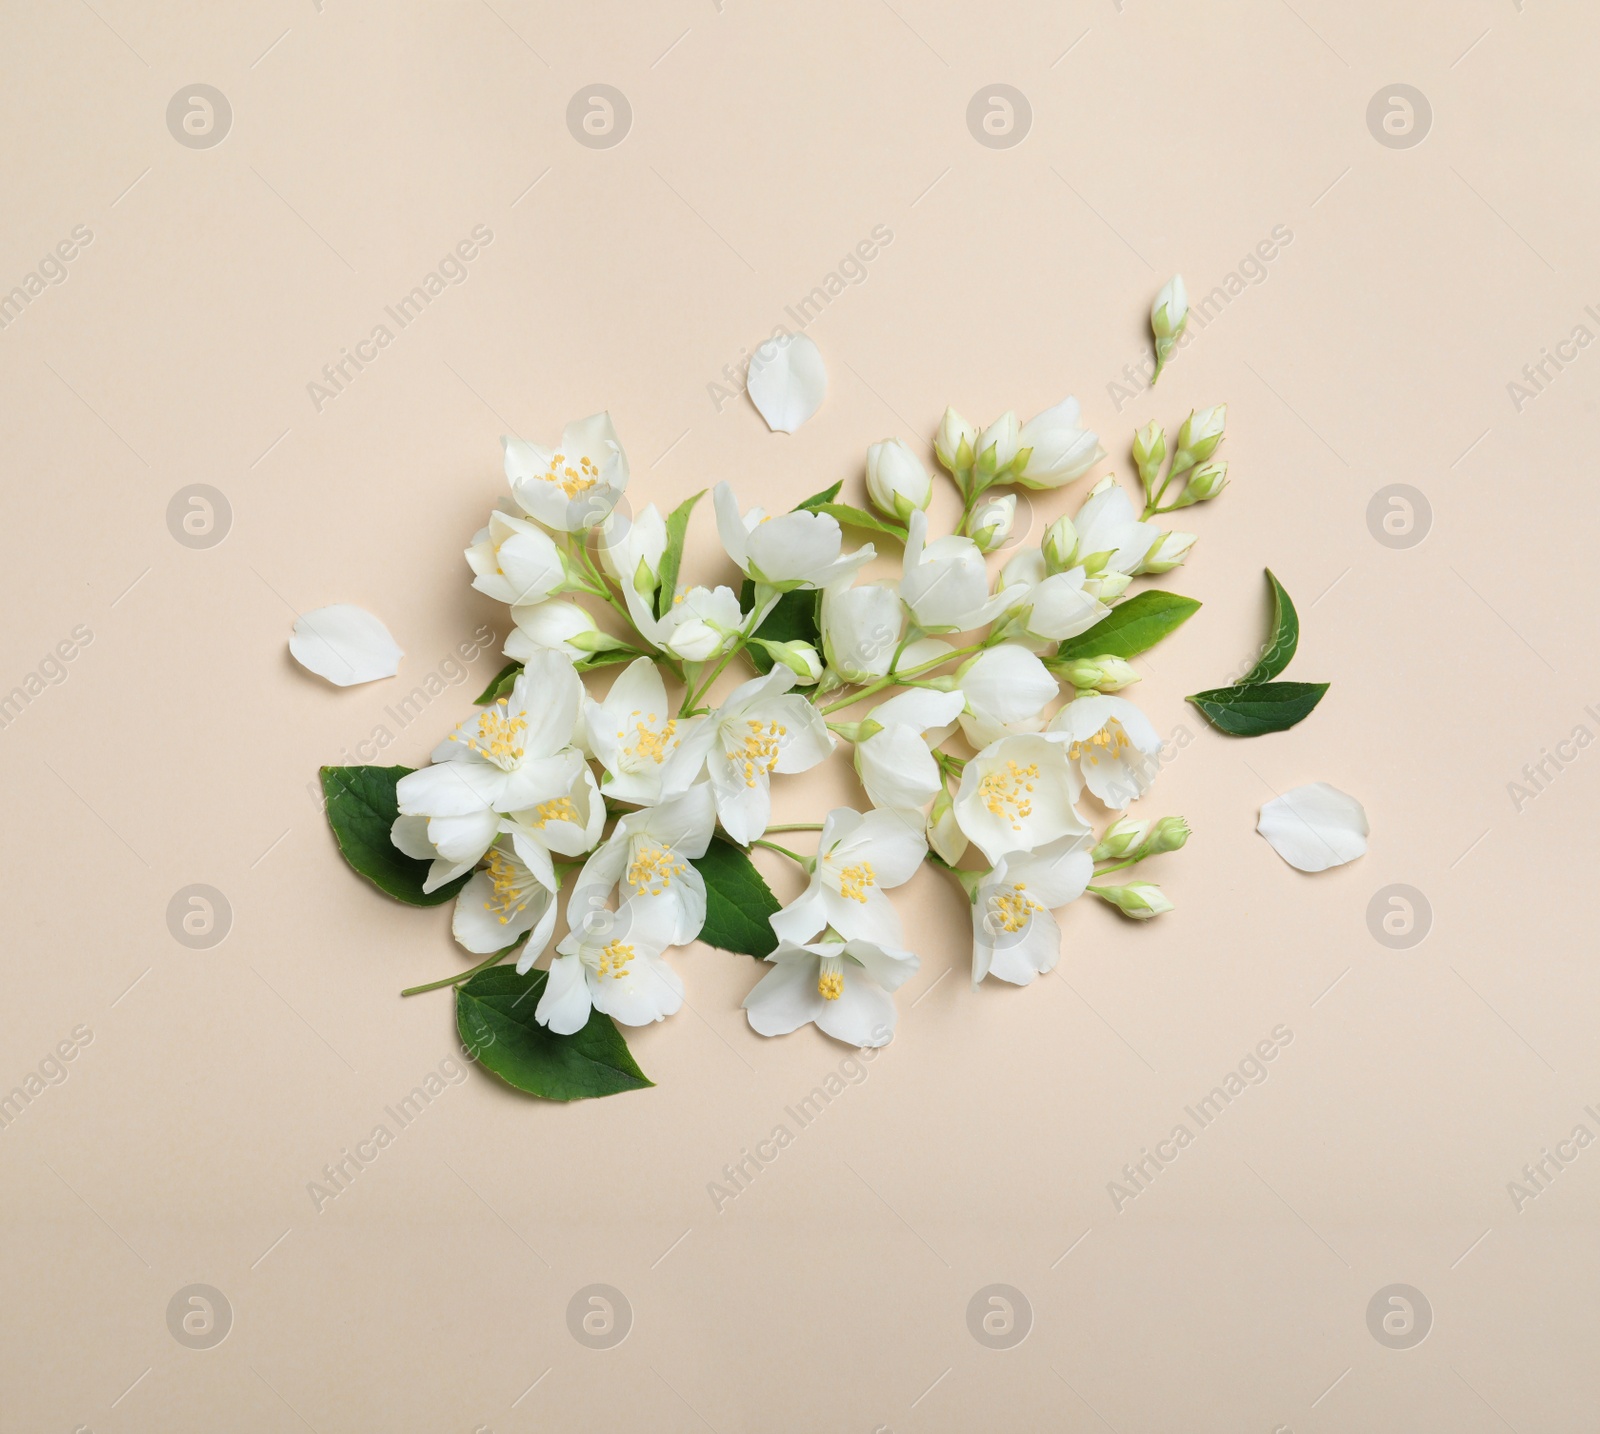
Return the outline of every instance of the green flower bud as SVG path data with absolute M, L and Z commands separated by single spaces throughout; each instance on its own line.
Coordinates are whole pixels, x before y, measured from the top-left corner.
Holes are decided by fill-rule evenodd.
M 1080 690 L 1094 690 L 1106 693 L 1117 691 L 1140 680 L 1138 673 L 1123 659 L 1108 654 L 1090 658 L 1069 660 L 1059 665 L 1056 669 L 1064 679 Z
M 1042 545 L 1047 572 L 1053 574 L 1069 569 L 1075 564 L 1078 542 L 1075 527 L 1069 518 L 1064 515 L 1050 525 L 1045 534 Z
M 801 685 L 809 685 L 818 681 L 822 674 L 823 664 L 820 656 L 812 643 L 796 640 L 787 642 L 756 638 L 754 642 L 767 651 L 776 663 L 780 663 L 796 674 Z
M 1166 435 L 1161 425 L 1153 421 L 1135 432 L 1132 448 L 1132 455 L 1139 473 L 1147 498 L 1155 491 L 1161 467 L 1167 456 Z
M 1123 886 L 1102 887 L 1094 886 L 1089 888 L 1096 896 L 1119 909 L 1124 915 L 1137 920 L 1147 920 L 1174 909 L 1172 904 L 1154 883 L 1134 882 Z
M 1177 816 L 1168 816 L 1159 819 L 1151 830 L 1149 838 L 1144 848 L 1144 855 L 1154 855 L 1177 850 L 1186 844 L 1191 831 L 1184 818 Z
M 1091 852 L 1093 861 L 1119 860 L 1130 854 L 1144 838 L 1148 824 L 1133 818 L 1122 818 L 1106 829 L 1099 843 Z
M 1172 506 L 1178 508 L 1214 498 L 1227 485 L 1227 461 L 1207 462 L 1196 469 L 1189 478 L 1182 493 Z
M 1170 472 L 1175 475 L 1185 472 L 1190 468 L 1209 459 L 1223 437 L 1226 417 L 1226 403 L 1200 410 L 1192 411 L 1181 427 L 1177 438 L 1178 450 Z
M 1151 547 L 1137 569 L 1139 575 L 1167 573 L 1183 563 L 1197 540 L 1197 535 L 1174 530 L 1163 533 Z

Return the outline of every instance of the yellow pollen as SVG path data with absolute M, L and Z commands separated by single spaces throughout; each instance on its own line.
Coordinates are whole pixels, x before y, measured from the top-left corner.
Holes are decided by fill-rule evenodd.
M 634 722 L 635 736 L 632 744 L 624 748 L 625 755 L 649 760 L 658 765 L 662 764 L 674 745 L 677 719 L 671 719 L 658 731 L 650 725 L 660 720 L 657 713 L 643 714 L 636 709 L 630 716 L 629 720 Z M 617 734 L 620 740 L 625 736 L 625 730 Z
M 500 765 L 520 760 L 524 751 L 519 739 L 527 724 L 523 717 L 510 718 L 507 702 L 503 699 L 478 715 L 476 734 L 463 739 L 459 733 L 452 733 L 451 740 L 460 741 L 464 740 L 469 749 Z
M 748 733 L 741 745 L 725 752 L 728 761 L 737 768 L 741 768 L 747 787 L 756 787 L 758 776 L 770 774 L 781 752 L 781 738 L 786 735 L 787 728 L 775 720 L 767 723 L 746 719 Z
M 875 885 L 875 872 L 870 862 L 845 867 L 840 873 L 840 888 L 842 896 L 866 904 L 868 890 Z
M 983 777 L 979 785 L 979 796 L 991 813 L 1009 821 L 1014 830 L 1021 830 L 1021 820 L 1032 814 L 1032 804 L 1029 795 L 1034 790 L 1033 783 L 1039 776 L 1037 765 L 1031 763 L 1022 768 L 1015 760 L 1008 760 L 1005 769 L 991 772 Z
M 1087 739 L 1073 742 L 1068 749 L 1069 759 L 1086 760 L 1097 766 L 1102 754 L 1109 758 L 1119 758 L 1124 750 L 1132 745 L 1125 731 L 1119 723 L 1109 723 Z
M 601 979 L 609 975 L 614 979 L 621 979 L 628 971 L 629 965 L 636 954 L 633 946 L 620 940 L 613 940 L 605 945 L 601 951 L 598 974 Z
M 1004 931 L 1014 933 L 1026 927 L 1034 912 L 1041 912 L 1045 909 L 1025 893 L 1025 883 L 1018 883 L 1008 890 L 993 894 L 990 898 L 990 909 Z
M 818 985 L 818 992 L 826 1000 L 838 1000 L 843 994 L 843 977 L 841 972 L 835 971 L 825 971 L 819 976 Z
M 500 924 L 506 924 L 526 907 L 532 895 L 532 885 L 524 886 L 519 872 L 504 852 L 498 848 L 491 848 L 488 854 L 488 874 L 492 889 L 492 897 L 485 902 L 486 909 L 496 916 Z
M 543 478 L 559 487 L 570 499 L 594 487 L 599 480 L 599 469 L 587 456 L 578 459 L 578 468 L 573 468 L 562 453 L 555 453 L 552 458 Z
M 627 881 L 640 894 L 660 895 L 666 892 L 674 878 L 686 873 L 686 867 L 669 849 L 657 847 L 643 847 L 636 853 L 627 871 Z
M 578 814 L 572 799 L 567 796 L 539 803 L 536 807 L 539 819 L 535 824 L 541 828 L 553 821 L 564 821 L 580 825 Z

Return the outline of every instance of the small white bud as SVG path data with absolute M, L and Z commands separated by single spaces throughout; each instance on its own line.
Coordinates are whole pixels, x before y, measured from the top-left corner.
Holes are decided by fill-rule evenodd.
M 1185 561 L 1197 539 L 1197 535 L 1174 530 L 1162 534 L 1148 551 L 1137 570 L 1138 574 L 1163 574 L 1171 571 Z
M 869 446 L 866 459 L 866 485 L 871 502 L 886 516 L 904 523 L 914 509 L 927 510 L 932 494 L 932 481 L 924 466 L 906 443 L 899 439 L 889 439 Z
M 1017 503 L 1016 494 L 1006 494 L 982 501 L 971 515 L 968 525 L 971 537 L 981 552 L 988 553 L 1003 544 L 1009 536 L 1014 522 Z
M 1052 574 L 1066 570 L 1075 564 L 1079 539 L 1071 519 L 1064 515 L 1052 523 L 1046 531 L 1042 546 L 1047 573 Z
M 942 465 L 960 479 L 972 468 L 979 436 L 976 428 L 959 415 L 953 407 L 947 407 L 935 439 L 935 452 Z

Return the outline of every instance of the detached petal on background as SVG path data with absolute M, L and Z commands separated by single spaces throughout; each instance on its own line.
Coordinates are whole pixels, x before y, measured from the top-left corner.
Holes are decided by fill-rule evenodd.
M 1317 872 L 1352 861 L 1366 853 L 1369 824 L 1360 802 L 1327 784 L 1319 782 L 1298 787 L 1263 805 L 1256 829 L 1288 864 L 1304 872 Z
M 403 653 L 383 623 L 373 615 L 354 605 L 337 604 L 306 613 L 297 618 L 289 644 L 291 654 L 304 668 L 339 686 L 351 686 L 396 675 Z
M 781 341 L 772 341 L 759 347 L 749 366 L 747 390 L 755 405 L 772 430 L 792 433 L 817 411 L 826 392 L 827 376 L 823 360 L 814 342 L 806 335 L 797 335 Z

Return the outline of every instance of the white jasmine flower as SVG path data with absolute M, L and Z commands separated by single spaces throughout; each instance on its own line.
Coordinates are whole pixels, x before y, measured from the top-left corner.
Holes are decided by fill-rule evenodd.
M 697 586 L 678 596 L 662 625 L 665 629 L 664 647 L 676 656 L 690 662 L 705 662 L 728 651 L 736 641 L 745 620 L 737 596 L 729 587 L 721 586 L 713 589 Z
M 617 925 L 591 935 L 580 920 L 557 946 L 558 955 L 552 960 L 545 990 L 535 1011 L 536 1020 L 561 1036 L 575 1033 L 586 1025 L 592 1008 L 627 1026 L 643 1026 L 675 1013 L 683 1003 L 683 981 L 661 956 L 673 936 L 673 912 L 664 906 L 634 909 L 626 902 L 617 914 Z
M 916 624 L 927 632 L 967 631 L 987 623 L 1024 597 L 1024 589 L 1009 589 L 990 596 L 987 570 L 982 553 L 971 539 L 953 535 L 926 543 L 927 521 L 924 513 L 913 512 L 909 519 L 900 595 Z
M 916 873 L 927 852 L 921 818 L 882 808 L 864 814 L 848 808 L 835 808 L 825 819 L 807 891 L 769 920 L 781 940 L 797 943 L 806 941 L 829 928 L 848 939 L 859 937 L 882 946 L 898 947 L 903 941 L 900 918 L 885 892 L 906 882 Z
M 507 697 L 466 719 L 434 753 L 434 764 L 401 778 L 395 790 L 401 815 L 428 817 L 427 837 L 443 860 L 460 865 L 477 863 L 501 829 L 500 814 L 568 798 L 579 770 L 585 771 L 582 755 L 569 746 L 583 688 L 569 659 L 546 650 L 532 656 Z
M 501 826 L 511 834 L 515 850 L 520 859 L 554 890 L 558 886 L 550 853 L 572 858 L 592 850 L 601 837 L 605 821 L 605 806 L 592 773 L 579 757 L 576 772 L 566 788 L 504 815 Z
M 593 926 L 592 916 L 608 923 L 616 934 L 623 934 L 606 906 L 619 884 L 626 883 L 625 909 L 634 914 L 659 906 L 671 912 L 669 944 L 681 946 L 697 938 L 706 918 L 706 894 L 703 878 L 689 862 L 704 856 L 716 823 L 716 810 L 710 785 L 702 782 L 666 802 L 625 814 L 603 844 L 589 858 L 579 874 L 568 910 L 569 924 Z
M 542 876 L 522 860 L 512 839 L 503 836 L 487 851 L 487 867 L 472 875 L 456 898 L 452 924 L 454 938 L 467 950 L 484 956 L 506 948 L 527 932 L 532 932 L 518 956 L 517 970 L 524 975 L 546 948 L 554 930 L 557 912 L 555 894 Z
M 430 870 L 423 883 L 423 891 L 430 893 L 472 868 L 482 856 L 481 852 L 464 860 L 452 860 L 442 857 L 428 836 L 429 818 L 421 815 L 399 815 L 391 825 L 391 842 L 406 856 L 431 862 Z M 495 840 L 492 833 L 488 841 Z
M 1091 558 L 1106 555 L 1095 571 L 1131 574 L 1137 569 L 1160 534 L 1156 525 L 1138 520 L 1127 494 L 1109 477 L 1093 490 L 1074 519 L 1078 540 L 1077 556 L 1080 563 L 1087 564 Z
M 1031 851 L 1065 837 L 1086 835 L 1091 831 L 1073 805 L 1082 787 L 1061 743 L 1042 734 L 1009 736 L 990 744 L 967 762 L 955 801 L 955 813 L 963 831 L 993 863 L 1012 852 Z
M 972 983 L 975 989 L 989 974 L 1014 984 L 1025 985 L 1054 968 L 1060 957 L 1060 930 L 1052 912 L 1081 896 L 1093 876 L 1093 861 L 1087 849 L 1090 837 L 1065 836 L 1031 853 L 1017 852 L 1004 857 L 977 883 L 972 913 L 974 936 Z
M 718 484 L 713 494 L 719 535 L 726 551 L 740 569 L 757 582 L 780 592 L 800 588 L 820 588 L 852 573 L 875 556 L 875 549 L 868 543 L 849 555 L 841 556 L 842 534 L 838 521 L 829 514 L 803 509 L 771 516 L 758 507 L 741 516 L 733 489 L 726 482 Z
M 1043 726 L 1042 710 L 1059 694 L 1059 684 L 1036 655 L 1015 643 L 1004 643 L 979 654 L 958 670 L 957 679 L 964 706 L 959 720 L 964 733 L 975 748 L 983 748 L 1007 735 L 1040 730 Z
M 1056 642 L 1088 630 L 1111 610 L 1087 589 L 1085 570 L 1080 566 L 1049 573 L 1046 554 L 1040 549 L 1024 549 L 1006 563 L 1001 574 L 1001 591 L 1026 591 L 1026 596 L 1017 600 L 1012 622 L 1030 638 L 1039 643 Z
M 826 941 L 803 946 L 785 941 L 767 958 L 775 966 L 752 990 L 743 1002 L 752 1029 L 765 1036 L 785 1035 L 812 1022 L 825 1034 L 857 1047 L 879 1047 L 890 1043 L 897 1018 L 891 995 L 919 968 L 918 957 L 908 952 L 857 938 L 846 942 Z
M 664 518 L 652 502 L 631 519 L 619 512 L 614 512 L 606 519 L 601 531 L 599 558 L 601 565 L 620 588 L 635 588 L 640 594 L 653 595 L 658 585 L 658 573 L 667 542 Z
M 872 584 L 852 587 L 848 581 L 828 585 L 823 591 L 820 614 L 823 649 L 830 669 L 846 683 L 867 683 L 886 675 L 901 635 L 904 617 L 899 594 L 892 584 Z
M 974 542 L 982 553 L 992 552 L 1006 541 L 1013 527 L 1017 505 L 1017 495 L 1005 494 L 989 498 L 979 503 L 972 513 L 967 526 Z
M 866 484 L 869 496 L 874 505 L 889 518 L 904 522 L 913 509 L 927 510 L 932 494 L 932 480 L 925 467 L 904 441 L 896 438 L 873 444 L 868 448 L 866 460 Z
M 561 600 L 550 600 L 527 605 L 512 606 L 511 613 L 514 627 L 507 637 L 503 650 L 506 657 L 516 661 L 526 661 L 537 653 L 548 650 L 562 653 L 572 660 L 579 660 L 598 650 L 623 645 L 602 633 L 593 615 L 577 603 Z
M 721 823 L 731 838 L 744 845 L 762 836 L 771 817 L 770 777 L 773 772 L 790 773 L 804 772 L 826 759 L 835 742 L 816 706 L 801 696 L 787 695 L 796 678 L 790 670 L 778 664 L 769 673 L 735 688 L 723 705 L 706 719 L 707 766 Z
M 473 588 L 509 605 L 536 605 L 565 587 L 567 573 L 564 557 L 548 533 L 530 520 L 497 511 L 490 514 L 487 526 L 478 532 L 465 556 L 474 573 Z
M 1023 485 L 1035 489 L 1054 489 L 1082 477 L 1106 455 L 1095 433 L 1079 426 L 1080 408 L 1078 401 L 1069 396 L 1054 407 L 1043 412 L 1024 425 L 1019 436 L 1019 448 L 1033 450 L 1017 480 Z
M 608 412 L 566 425 L 559 448 L 552 451 L 518 438 L 503 437 L 506 475 L 518 504 L 531 516 L 550 528 L 565 532 L 584 531 L 607 518 L 628 484 L 628 464 Z
M 616 800 L 650 806 L 687 788 L 703 763 L 706 748 L 698 735 L 706 720 L 674 718 L 662 677 L 653 659 L 639 658 L 624 668 L 603 700 L 585 699 L 582 719 L 590 751 L 606 770 L 601 790 Z
M 1159 768 L 1156 758 L 1163 743 L 1152 724 L 1131 701 L 1111 695 L 1080 696 L 1063 707 L 1048 724 L 1048 735 L 1062 742 L 1068 758 L 1092 793 L 1111 809 L 1121 810 L 1148 790 Z
M 854 764 L 865 792 L 875 807 L 920 812 L 943 786 L 940 769 L 931 749 L 948 736 L 965 703 L 961 693 L 912 688 L 877 706 L 868 719 L 878 729 L 855 745 Z M 929 729 L 940 729 L 929 736 Z

